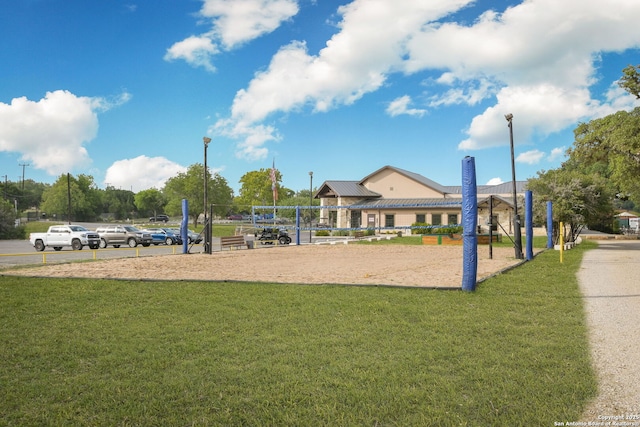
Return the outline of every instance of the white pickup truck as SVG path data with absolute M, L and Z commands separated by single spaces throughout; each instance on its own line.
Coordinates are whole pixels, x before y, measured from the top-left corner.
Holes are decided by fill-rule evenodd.
M 98 249 L 100 244 L 100 237 L 98 233 L 89 230 L 79 225 L 58 225 L 49 227 L 47 233 L 30 233 L 30 240 L 36 251 L 43 251 L 47 247 L 53 247 L 54 250 L 59 251 L 64 247 L 70 247 L 74 250 L 81 250 L 84 246 L 88 246 L 92 249 Z

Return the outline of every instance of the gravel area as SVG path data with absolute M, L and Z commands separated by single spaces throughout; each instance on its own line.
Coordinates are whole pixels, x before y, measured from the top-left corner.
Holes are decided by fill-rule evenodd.
M 585 422 L 619 422 L 611 425 L 640 425 L 640 281 L 638 277 L 640 270 L 640 241 L 604 240 L 599 242 L 599 248 L 585 253 L 578 276 L 581 291 L 584 296 L 586 314 L 590 333 L 590 345 L 594 367 L 598 374 L 599 384 L 598 396 L 589 406 L 583 416 Z

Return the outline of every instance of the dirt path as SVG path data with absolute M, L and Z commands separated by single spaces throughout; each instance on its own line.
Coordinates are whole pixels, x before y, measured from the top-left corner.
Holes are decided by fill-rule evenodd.
M 637 423 L 627 425 L 640 425 L 640 281 L 638 277 L 640 270 L 640 241 L 604 240 L 599 242 L 599 248 L 586 252 L 578 276 L 580 287 L 585 299 L 585 307 L 590 334 L 590 344 L 593 362 L 598 375 L 599 389 L 598 395 L 585 412 L 584 421 L 600 422 L 605 417 L 624 417 L 619 419 L 607 418 L 611 421 Z

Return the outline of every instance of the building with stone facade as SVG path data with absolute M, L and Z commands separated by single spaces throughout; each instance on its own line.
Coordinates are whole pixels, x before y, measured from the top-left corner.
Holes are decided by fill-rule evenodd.
M 391 166 L 384 166 L 359 181 L 328 180 L 324 182 L 313 196 L 321 201 L 319 224 L 333 228 L 352 229 L 374 228 L 379 232 L 409 231 L 413 223 L 426 223 L 432 225 L 453 225 L 461 224 L 462 200 L 462 187 L 442 185 L 419 174 Z M 491 211 L 500 231 L 510 234 L 513 226 L 513 199 L 512 182 L 495 185 L 477 185 L 478 203 L 478 221 L 480 232 L 488 231 L 489 213 Z M 520 216 L 526 181 L 516 181 L 516 190 Z

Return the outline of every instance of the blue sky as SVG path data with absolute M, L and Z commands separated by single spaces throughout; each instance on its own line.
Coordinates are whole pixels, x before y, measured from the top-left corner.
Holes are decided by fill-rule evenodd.
M 640 2 L 633 0 L 579 0 L 440 0 L 418 1 L 378 0 L 333 1 L 301 0 L 5 0 L 0 3 L 0 173 L 11 181 L 20 182 L 24 166 L 25 178 L 48 183 L 65 173 L 93 175 L 99 187 L 111 186 L 138 191 L 152 187 L 161 188 L 166 179 L 203 160 L 203 135 L 213 138 L 208 149 L 208 165 L 238 191 L 242 174 L 275 164 L 283 176 L 282 185 L 294 190 L 309 189 L 309 171 L 313 171 L 314 188 L 326 180 L 359 180 L 382 166 L 391 165 L 421 174 L 444 185 L 460 185 L 462 158 L 474 155 L 479 185 L 511 180 L 509 133 L 504 114 L 513 113 L 517 180 L 524 180 L 543 170 L 559 167 L 577 124 L 640 104 L 615 85 L 625 65 L 640 63 Z

